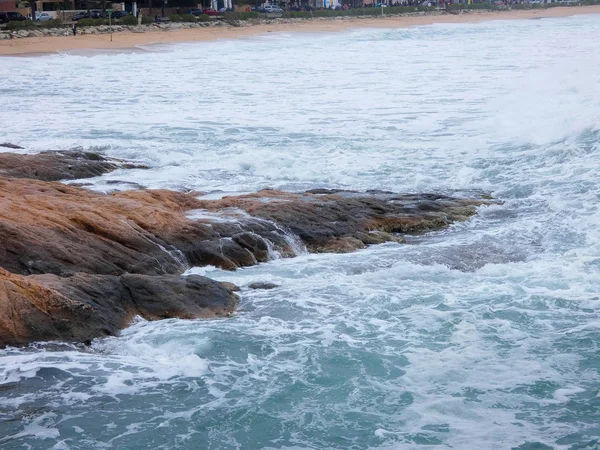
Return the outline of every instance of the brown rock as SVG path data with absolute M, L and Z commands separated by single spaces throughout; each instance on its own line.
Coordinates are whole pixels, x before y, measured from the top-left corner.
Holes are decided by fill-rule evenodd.
M 261 191 L 257 193 L 236 197 L 226 197 L 220 200 L 202 201 L 200 207 L 213 211 L 218 211 L 224 208 L 240 208 L 252 216 L 261 218 L 277 224 L 279 229 L 286 229 L 299 236 L 310 252 L 347 252 L 362 248 L 370 244 L 392 241 L 402 242 L 403 238 L 398 234 L 414 234 L 443 228 L 453 222 L 465 220 L 476 212 L 476 207 L 490 202 L 482 199 L 463 199 L 433 194 L 417 194 L 401 195 L 378 191 L 363 193 L 348 191 L 319 189 L 310 192 L 297 194 L 272 190 Z
M 130 191 L 105 195 L 57 183 L 0 178 L 0 243 L 0 267 L 18 274 L 52 273 L 65 276 L 78 272 L 117 275 L 125 273 L 154 274 L 179 274 L 190 265 L 213 265 L 226 269 L 249 266 L 269 259 L 269 245 L 283 256 L 294 256 L 290 234 L 295 233 L 311 252 L 348 252 L 371 244 L 402 240 L 401 234 L 422 232 L 442 228 L 457 220 L 466 220 L 484 200 L 457 199 L 443 196 L 342 193 L 328 194 L 299 194 L 271 191 L 213 201 L 202 201 L 189 194 L 160 190 Z M 223 209 L 233 207 L 243 209 L 256 218 L 241 217 L 237 222 L 222 223 L 187 219 L 184 211 L 201 208 L 217 213 Z
M 64 276 L 79 272 L 118 275 L 125 273 L 157 274 L 180 273 L 187 268 L 186 258 L 170 241 L 184 248 L 202 240 L 219 238 L 209 226 L 186 220 L 183 211 L 193 206 L 195 199 L 188 195 L 175 192 L 159 191 L 140 191 L 104 195 L 57 183 L 0 178 L 0 242 L 5 243 L 0 248 L 0 266 L 14 273 L 22 274 L 51 273 Z
M 127 274 L 119 276 L 79 274 L 66 278 L 61 278 L 54 275 L 41 275 L 25 277 L 11 274 L 0 268 L 0 347 L 21 345 L 40 340 L 64 340 L 84 342 L 94 338 L 116 334 L 136 316 L 151 320 L 166 318 L 211 318 L 230 315 L 234 311 L 237 301 L 235 295 L 223 285 L 207 278 L 196 275 L 186 277 L 169 275 L 153 276 Z
M 232 292 L 236 292 L 240 291 L 240 290 L 239 286 L 235 285 L 234 283 L 228 282 L 221 282 L 222 285 L 227 289 Z
M 114 335 L 137 314 L 149 320 L 171 317 L 187 318 L 226 316 L 232 312 L 236 302 L 232 288 L 199 276 L 178 276 L 190 265 L 213 265 L 227 270 L 267 261 L 273 251 L 285 257 L 296 255 L 302 242 L 311 252 L 349 252 L 369 245 L 392 241 L 402 242 L 404 234 L 440 229 L 455 221 L 465 220 L 476 212 L 476 207 L 490 201 L 456 198 L 431 194 L 400 195 L 379 191 L 364 193 L 335 190 L 316 190 L 305 194 L 267 190 L 252 194 L 209 201 L 196 199 L 195 194 L 160 190 L 142 190 L 102 194 L 59 183 L 20 178 L 60 179 L 93 176 L 115 168 L 118 163 L 86 154 L 78 156 L 72 152 L 34 155 L 0 154 L 0 170 L 14 178 L 0 177 L 0 268 L 0 306 L 0 346 L 25 344 L 37 340 L 66 340 L 85 341 L 99 336 Z M 198 221 L 187 217 L 188 210 L 198 210 Z

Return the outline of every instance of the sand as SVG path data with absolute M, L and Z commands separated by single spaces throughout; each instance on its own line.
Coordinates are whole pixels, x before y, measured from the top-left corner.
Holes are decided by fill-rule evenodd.
M 462 23 L 498 20 L 532 19 L 570 16 L 584 14 L 600 14 L 600 5 L 575 7 L 560 7 L 538 10 L 476 11 L 456 15 L 443 12 L 418 16 L 406 16 L 371 18 L 353 18 L 341 20 L 308 20 L 304 22 L 263 24 L 240 28 L 228 27 L 218 27 L 137 33 L 123 32 L 113 34 L 113 42 L 110 41 L 110 35 L 91 35 L 27 38 L 0 41 L 0 55 L 33 55 L 80 49 L 101 49 L 105 50 L 133 48 L 139 45 L 145 45 L 165 43 L 206 41 L 221 39 L 235 39 L 272 32 L 306 32 L 310 33 L 337 32 L 354 28 L 399 28 L 440 23 Z

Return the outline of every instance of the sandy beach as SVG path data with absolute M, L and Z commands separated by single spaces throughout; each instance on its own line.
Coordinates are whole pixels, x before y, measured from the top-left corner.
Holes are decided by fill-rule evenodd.
M 205 41 L 221 39 L 235 39 L 272 32 L 337 32 L 354 28 L 399 28 L 426 25 L 437 23 L 465 23 L 495 20 L 536 19 L 542 18 L 563 17 L 584 14 L 600 14 L 600 5 L 576 7 L 560 7 L 536 10 L 487 11 L 471 11 L 457 15 L 444 13 L 415 16 L 405 16 L 374 18 L 353 18 L 341 20 L 321 19 L 290 23 L 259 24 L 241 28 L 229 27 L 217 27 L 141 33 L 114 33 L 112 43 L 109 34 L 29 38 L 0 41 L 0 55 L 25 55 L 44 54 L 75 49 L 116 49 L 133 48 L 139 45 Z

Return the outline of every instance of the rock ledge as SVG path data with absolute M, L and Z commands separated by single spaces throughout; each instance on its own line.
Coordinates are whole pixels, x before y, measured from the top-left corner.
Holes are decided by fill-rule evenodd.
M 163 190 L 140 190 L 101 194 L 54 181 L 96 176 L 118 168 L 139 167 L 124 161 L 108 159 L 94 152 L 44 152 L 34 156 L 0 152 L 0 242 L 4 243 L 0 248 L 0 346 L 21 345 L 40 340 L 68 340 L 84 342 L 99 336 L 114 335 L 138 315 L 147 319 L 220 317 L 231 315 L 236 305 L 235 286 L 224 284 L 199 276 L 180 276 L 188 267 L 211 265 L 231 270 L 280 257 L 291 257 L 303 252 L 346 252 L 385 242 L 403 242 L 405 235 L 441 229 L 456 221 L 462 221 L 475 214 L 478 206 L 488 204 L 490 200 L 458 198 L 435 194 L 400 194 L 378 191 L 362 192 L 320 189 L 299 193 L 266 190 L 251 194 L 206 201 L 197 193 L 185 193 Z

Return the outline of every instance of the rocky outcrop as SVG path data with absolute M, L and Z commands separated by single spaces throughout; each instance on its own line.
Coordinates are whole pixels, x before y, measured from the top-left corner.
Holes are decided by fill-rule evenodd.
M 168 318 L 211 318 L 230 315 L 234 311 L 237 301 L 236 297 L 220 283 L 200 276 L 152 276 L 129 274 L 118 276 L 94 275 L 79 273 L 67 278 L 62 278 L 55 275 L 19 276 L 0 269 L 0 348 L 8 345 L 15 346 L 42 340 L 67 340 L 85 342 L 97 337 L 115 335 L 137 315 L 149 320 Z
M 403 242 L 405 235 L 440 229 L 475 214 L 477 207 L 489 202 L 483 199 L 464 199 L 435 194 L 398 194 L 380 191 L 361 192 L 334 190 L 316 190 L 300 193 L 266 190 L 248 195 L 226 197 L 219 200 L 205 200 L 197 193 L 185 193 L 163 190 L 140 190 L 102 194 L 48 180 L 71 179 L 98 175 L 128 165 L 125 161 L 110 160 L 94 153 L 76 152 L 56 152 L 34 155 L 0 154 L 0 279 L 0 346 L 56 339 L 83 341 L 96 337 L 115 334 L 137 315 L 149 319 L 173 317 L 188 318 L 226 316 L 235 308 L 234 286 L 221 284 L 199 276 L 181 277 L 181 273 L 189 267 L 211 265 L 230 270 L 263 262 L 275 257 L 289 257 L 304 251 L 319 252 L 345 252 L 384 242 Z M 252 287 L 275 287 L 263 284 Z
M 0 176 L 35 179 L 49 181 L 69 180 L 95 177 L 115 170 L 119 168 L 145 168 L 145 166 L 112 158 L 107 158 L 97 153 L 80 151 L 52 151 L 34 154 L 0 153 Z M 6 143 L 1 146 L 19 150 L 21 147 Z
M 214 224 L 188 219 L 184 212 L 200 205 L 193 195 L 169 191 L 131 191 L 105 195 L 62 184 L 27 180 L 0 178 L 0 242 L 5 243 L 0 249 L 0 266 L 14 273 L 25 275 L 51 273 L 61 276 L 69 276 L 77 272 L 111 275 L 130 273 L 154 275 L 180 273 L 190 265 L 211 265 L 231 269 L 267 260 L 266 241 L 250 231 L 255 230 L 270 240 L 285 255 L 292 255 L 283 233 L 275 225 L 256 221 L 245 230 L 237 223 L 226 222 Z
M 280 286 L 280 285 L 274 283 L 266 282 L 253 282 L 255 283 L 251 283 L 246 286 L 250 289 L 255 290 L 267 290 L 274 289 Z
M 456 221 L 463 221 L 476 213 L 476 207 L 488 202 L 482 199 L 462 199 L 436 194 L 409 194 L 401 195 L 390 192 L 372 191 L 364 193 L 352 191 L 320 189 L 301 193 L 294 193 L 266 190 L 253 194 L 235 197 L 227 197 L 221 200 L 200 202 L 201 207 L 214 212 L 235 208 L 241 209 L 254 218 L 261 218 L 274 223 L 298 236 L 310 252 L 347 252 L 362 248 L 368 245 L 386 242 L 404 242 L 403 235 L 420 233 L 440 229 Z
M 26 275 L 48 273 L 66 277 L 78 272 L 112 275 L 131 273 L 155 275 L 180 273 L 189 266 L 213 265 L 225 269 L 233 269 L 266 261 L 275 254 L 293 256 L 303 244 L 312 252 L 345 252 L 388 241 L 402 242 L 404 234 L 440 229 L 455 221 L 464 220 L 475 213 L 477 206 L 483 204 L 484 200 L 460 199 L 431 194 L 407 195 L 337 191 L 299 194 L 268 190 L 254 194 L 207 201 L 199 200 L 192 194 L 161 190 L 126 191 L 105 195 L 58 183 L 0 178 L 0 241 L 6 244 L 0 248 L 0 266 L 14 273 Z
M 18 145 L 7 142 L 3 143 L 0 143 L 0 147 L 8 148 L 11 149 L 23 149 L 23 147 L 18 146 Z

